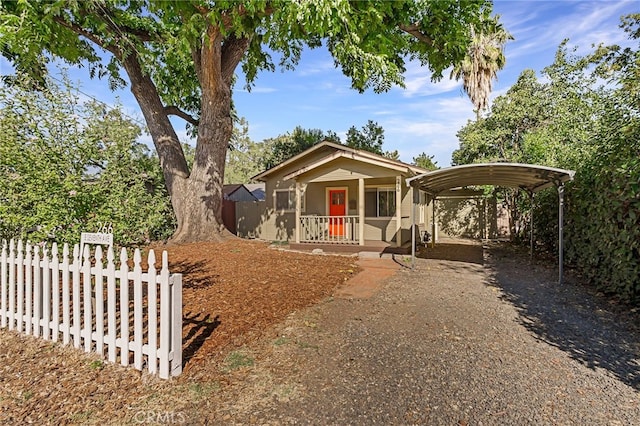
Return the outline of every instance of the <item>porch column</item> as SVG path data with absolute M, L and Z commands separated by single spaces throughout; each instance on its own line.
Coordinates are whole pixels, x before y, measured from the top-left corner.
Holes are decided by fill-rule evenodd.
M 411 268 L 413 269 L 415 268 L 416 248 L 416 231 L 417 233 L 416 224 L 416 206 L 420 200 L 419 194 L 419 190 L 417 190 L 411 185 L 410 189 L 412 197 L 411 220 Z
M 296 179 L 295 188 L 295 203 L 296 201 L 295 208 L 295 242 L 300 244 L 301 224 L 301 196 L 302 198 L 301 183 Z
M 365 241 L 364 231 L 365 227 L 365 189 L 364 178 L 358 178 L 358 214 L 359 218 L 358 223 L 358 227 L 359 245 L 364 247 Z
M 401 186 L 402 176 L 396 176 L 396 246 L 401 248 L 402 242 L 401 234 L 402 230 L 401 224 L 402 212 L 402 195 Z

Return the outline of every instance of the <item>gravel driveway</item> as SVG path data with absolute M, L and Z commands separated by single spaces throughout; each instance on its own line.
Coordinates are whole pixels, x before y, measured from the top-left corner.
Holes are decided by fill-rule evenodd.
M 418 259 L 416 270 L 403 269 L 387 280 L 381 290 L 369 299 L 332 299 L 290 317 L 266 347 L 256 353 L 256 363 L 230 404 L 216 408 L 215 420 L 240 423 L 283 424 L 414 424 L 456 425 L 531 424 L 627 425 L 640 424 L 640 343 L 637 312 L 628 312 L 568 279 L 564 285 L 558 286 L 556 272 L 507 245 L 465 244 L 444 245 L 429 253 L 431 259 Z

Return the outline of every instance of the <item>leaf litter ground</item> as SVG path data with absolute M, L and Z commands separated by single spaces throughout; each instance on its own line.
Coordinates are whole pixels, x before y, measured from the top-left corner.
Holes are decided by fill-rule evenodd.
M 185 421 L 184 412 L 195 413 L 205 400 L 208 407 L 213 399 L 225 399 L 225 387 L 240 380 L 246 367 L 253 363 L 252 348 L 258 340 L 276 333 L 275 327 L 293 313 L 331 296 L 336 287 L 358 272 L 354 257 L 312 255 L 275 249 L 262 242 L 233 239 L 222 243 L 202 243 L 151 247 L 157 251 L 168 250 L 171 271 L 183 273 L 183 375 L 168 382 L 132 369 L 106 363 L 97 355 L 89 355 L 75 349 L 0 329 L 0 424 L 135 424 L 153 420 L 180 422 Z

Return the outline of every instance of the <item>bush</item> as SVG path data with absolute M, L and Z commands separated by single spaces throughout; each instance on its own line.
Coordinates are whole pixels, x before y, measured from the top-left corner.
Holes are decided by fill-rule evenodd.
M 174 221 L 158 162 L 150 154 L 146 146 L 135 141 L 141 134 L 141 128 L 123 115 L 120 107 L 109 109 L 96 102 L 80 103 L 69 83 L 60 88 L 49 81 L 46 89 L 36 91 L 26 80 L 23 85 L 0 86 L 0 127 L 4 130 L 0 134 L 0 239 L 17 237 L 34 241 L 52 240 L 71 243 L 79 242 L 81 232 L 94 232 L 106 223 L 112 224 L 115 242 L 122 245 L 134 245 L 168 237 L 172 233 Z

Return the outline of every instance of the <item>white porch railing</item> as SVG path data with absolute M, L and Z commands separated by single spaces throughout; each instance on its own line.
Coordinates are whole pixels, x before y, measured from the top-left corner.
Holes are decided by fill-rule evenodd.
M 330 243 L 347 244 L 359 244 L 359 216 L 300 216 L 300 242 Z

